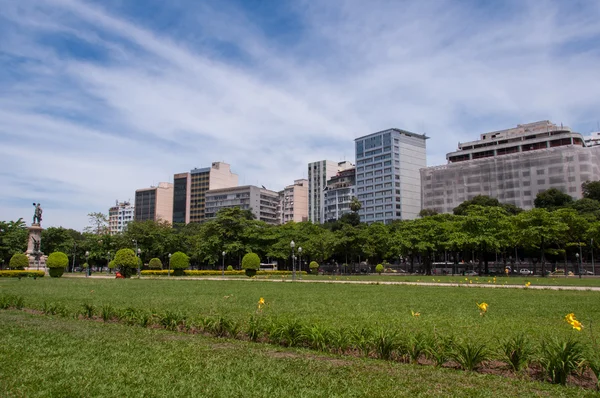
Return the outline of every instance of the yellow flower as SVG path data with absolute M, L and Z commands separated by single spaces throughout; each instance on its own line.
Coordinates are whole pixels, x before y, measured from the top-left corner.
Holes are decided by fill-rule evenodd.
M 527 281 L 529 282 L 526 282 L 525 286 L 528 287 L 531 285 L 531 282 Z
M 469 280 L 467 279 L 469 278 L 465 278 L 465 281 Z
M 258 302 L 258 307 L 259 311 L 261 309 L 264 304 L 265 306 L 265 302 L 264 298 L 261 297 Z
M 575 320 L 575 316 L 574 313 L 570 313 L 565 316 L 565 320 L 569 323 L 571 323 Z
M 489 305 L 487 303 L 483 302 L 481 304 L 477 303 L 476 303 L 480 311 L 480 315 L 483 316 L 487 311 Z
M 421 315 L 420 312 L 415 312 L 412 310 L 411 309 L 411 313 L 413 317 L 419 317 Z
M 570 313 L 565 316 L 565 321 L 570 324 L 573 328 L 574 329 L 580 331 L 583 327 L 583 325 L 577 320 L 576 319 L 574 313 Z

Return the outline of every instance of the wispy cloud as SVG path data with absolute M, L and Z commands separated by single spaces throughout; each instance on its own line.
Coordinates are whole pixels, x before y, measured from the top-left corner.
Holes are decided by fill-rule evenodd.
M 45 224 L 82 228 L 88 211 L 104 211 L 117 199 L 133 198 L 135 189 L 172 178 L 172 174 L 221 160 L 231 163 L 243 182 L 279 189 L 306 174 L 306 164 L 317 159 L 353 159 L 353 138 L 391 126 L 428 134 L 429 165 L 443 163 L 445 153 L 454 149 L 458 141 L 472 140 L 481 132 L 548 118 L 586 132 L 597 126 L 600 84 L 597 74 L 600 6 L 594 1 L 569 4 L 557 1 L 455 2 L 344 1 L 340 2 L 282 2 L 269 8 L 244 2 L 89 2 L 81 0 L 22 1 L 6 3 L 0 11 L 0 87 L 0 220 L 29 216 L 32 200 L 46 203 Z

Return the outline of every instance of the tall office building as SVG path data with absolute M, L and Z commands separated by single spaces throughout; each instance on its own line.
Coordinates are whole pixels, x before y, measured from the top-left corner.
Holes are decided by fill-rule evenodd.
M 514 128 L 481 134 L 480 140 L 458 144 L 458 150 L 447 154 L 448 164 L 421 169 L 423 208 L 432 209 L 442 213 L 449 213 L 461 203 L 478 195 L 486 195 L 497 199 L 503 203 L 512 204 L 523 209 L 532 209 L 537 193 L 553 187 L 577 199 L 582 197 L 581 184 L 587 180 L 600 180 L 600 146 L 587 147 L 581 134 L 573 132 L 566 126 L 558 126 L 547 120 L 533 123 L 518 125 Z
M 238 175 L 231 172 L 230 165 L 223 162 L 213 162 L 210 167 L 202 168 L 196 168 L 187 173 L 179 173 L 174 175 L 173 222 L 178 223 L 200 222 L 204 220 L 205 216 L 205 195 L 208 190 L 233 187 L 238 186 Z
M 172 222 L 173 202 L 173 183 L 161 182 L 156 186 L 136 190 L 135 201 L 135 221 L 148 221 L 146 220 Z
M 238 207 L 244 210 L 250 210 L 257 219 L 273 225 L 279 224 L 278 210 L 279 204 L 279 193 L 262 187 L 250 186 L 238 186 L 236 187 L 217 189 L 207 191 L 205 195 L 206 204 L 205 209 L 205 219 L 210 219 L 216 217 L 218 211 L 224 208 L 231 208 Z
M 117 199 L 114 207 L 109 208 L 109 218 L 108 225 L 110 234 L 113 235 L 123 232 L 129 222 L 133 221 L 134 217 L 134 207 L 128 201 L 120 202 Z
M 308 179 L 299 179 L 294 181 L 294 184 L 287 186 L 279 193 L 280 199 L 280 221 L 282 225 L 290 221 L 299 222 L 308 221 Z
M 395 220 L 412 219 L 417 217 L 421 209 L 421 182 L 419 170 L 426 167 L 426 136 L 399 129 L 392 128 L 355 139 L 356 155 L 356 194 L 362 206 L 359 213 L 361 221 L 369 223 L 378 222 L 390 223 Z
M 326 221 L 324 215 L 324 191 L 327 185 L 327 181 L 334 176 L 340 171 L 353 167 L 352 163 L 347 161 L 337 162 L 326 160 L 314 162 L 308 164 L 308 220 L 314 223 L 322 223 Z
M 350 212 L 350 203 L 355 195 L 356 173 L 355 166 L 342 171 L 340 171 L 333 177 L 328 180 L 324 195 L 324 204 L 325 208 L 324 213 L 324 221 L 331 221 L 338 220 L 342 215 Z

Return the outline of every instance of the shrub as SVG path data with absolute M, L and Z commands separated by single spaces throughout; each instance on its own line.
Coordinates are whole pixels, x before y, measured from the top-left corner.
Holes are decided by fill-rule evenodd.
M 152 258 L 149 262 L 148 264 L 149 268 L 154 270 L 158 270 L 162 269 L 163 265 L 159 258 Z
M 29 260 L 28 258 L 25 254 L 19 253 L 15 254 L 14 254 L 10 260 L 9 265 L 10 269 L 15 270 L 22 270 L 29 266 Z
M 234 270 L 232 266 L 230 265 L 227 266 L 227 271 L 233 271 Z
M 311 274 L 317 274 L 318 272 L 319 264 L 315 261 L 311 261 L 309 265 L 310 270 Z
M 381 274 L 384 270 L 384 266 L 381 264 L 377 264 L 375 270 L 378 274 Z
M 170 266 L 173 271 L 173 275 L 182 275 L 184 274 L 183 270 L 189 267 L 189 257 L 184 253 L 179 251 L 172 254 L 170 262 Z
M 461 344 L 456 344 L 451 354 L 452 358 L 460 365 L 462 369 L 471 371 L 476 369 L 481 363 L 489 358 L 489 352 L 485 345 L 485 344 L 467 340 Z
M 66 254 L 61 252 L 54 252 L 49 255 L 46 261 L 46 264 L 49 269 L 49 275 L 52 277 L 60 277 L 64 274 L 64 270 L 68 265 L 68 258 Z
M 7 270 L 3 271 L 0 271 L 0 277 L 14 277 L 18 278 L 27 277 L 33 277 L 34 279 L 38 277 L 44 277 L 45 275 L 44 271 L 35 271 L 15 270 Z
M 82 267 L 84 269 L 88 269 L 89 265 L 87 262 L 83 264 Z
M 135 271 L 137 267 L 138 261 L 136 256 L 133 250 L 128 248 L 118 250 L 116 254 L 114 260 L 114 265 L 120 270 L 124 277 L 130 277 Z
M 505 360 L 512 368 L 516 372 L 526 367 L 533 353 L 533 350 L 528 340 L 523 334 L 520 334 L 501 342 L 501 352 Z
M 115 269 L 116 265 L 115 261 L 113 260 L 111 260 L 108 265 L 108 268 L 111 269 Z
M 391 359 L 393 353 L 399 346 L 399 341 L 397 333 L 394 331 L 384 329 L 380 329 L 373 337 L 373 341 L 372 345 L 376 354 L 378 358 L 382 359 L 387 360 Z
M 182 275 L 189 276 L 217 276 L 222 274 L 222 271 L 218 270 L 184 270 Z M 143 270 L 140 275 L 149 276 L 165 276 L 168 274 L 168 270 Z M 278 276 L 291 275 L 292 271 L 257 271 L 256 274 L 259 275 L 271 275 Z M 228 270 L 223 273 L 226 275 L 243 275 L 246 273 L 244 271 L 232 270 Z M 298 272 L 296 273 L 301 273 L 302 275 L 306 275 L 306 271 Z
M 556 339 L 548 341 L 543 340 L 541 346 L 541 353 L 539 361 L 544 370 L 554 383 L 565 385 L 568 375 L 581 369 L 585 363 L 584 350 L 581 344 L 574 340 L 570 339 L 566 341 L 560 341 Z
M 258 271 L 260 267 L 260 260 L 259 256 L 255 253 L 247 253 L 242 260 L 242 267 L 245 271 L 246 275 L 250 277 L 256 275 L 256 271 Z

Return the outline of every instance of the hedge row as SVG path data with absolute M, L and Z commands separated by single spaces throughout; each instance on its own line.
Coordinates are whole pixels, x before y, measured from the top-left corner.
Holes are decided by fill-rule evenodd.
M 4 271 L 0 271 L 0 277 L 15 277 L 19 278 L 24 277 L 33 277 L 35 278 L 40 277 L 44 277 L 45 273 L 44 271 L 39 271 L 19 270 L 2 270 Z
M 219 270 L 184 270 L 184 276 L 219 276 L 223 274 L 223 272 Z M 142 276 L 167 276 L 169 272 L 168 270 L 144 270 L 140 272 Z M 290 275 L 293 273 L 290 271 L 257 271 L 257 275 L 274 275 L 281 276 Z M 228 276 L 235 275 L 245 275 L 245 271 L 241 270 L 236 270 L 232 271 L 224 271 L 224 275 Z M 297 274 L 305 275 L 308 274 L 304 271 L 300 272 L 298 270 Z M 173 270 L 171 270 L 171 275 L 173 275 Z

